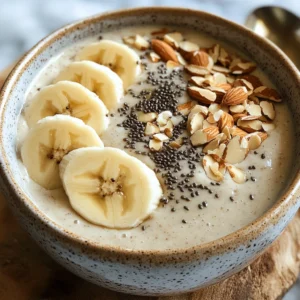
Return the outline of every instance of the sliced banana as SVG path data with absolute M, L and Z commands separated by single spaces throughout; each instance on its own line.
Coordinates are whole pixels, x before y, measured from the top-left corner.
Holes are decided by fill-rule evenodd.
M 89 60 L 104 65 L 108 67 L 113 71 L 117 73 L 123 81 L 124 88 L 127 89 L 135 80 L 137 76 L 141 73 L 140 60 L 138 54 L 127 46 L 114 41 L 106 40 L 102 40 L 102 41 L 88 45 L 79 52 L 76 57 L 76 60 Z
M 123 95 L 123 85 L 122 81 L 118 75 L 107 67 L 103 66 L 91 61 L 72 62 L 67 68 L 62 71 L 54 81 L 54 83 L 65 80 L 76 82 L 81 84 L 91 91 L 97 94 L 104 103 L 109 110 L 116 107 L 118 103 Z
M 162 192 L 159 182 L 154 172 L 138 159 L 129 155 L 125 152 L 119 149 L 107 147 L 103 149 L 99 148 L 89 147 L 75 150 L 64 157 L 60 165 L 60 176 L 62 180 L 64 188 L 69 198 L 71 205 L 75 211 L 87 220 L 95 224 L 111 228 L 131 228 L 137 226 L 157 208 Z
M 33 126 L 40 120 L 48 116 L 53 116 L 59 114 L 70 115 L 80 119 L 87 125 L 91 126 L 99 135 L 107 129 L 109 121 L 107 108 L 97 95 L 93 93 L 78 83 L 67 81 L 61 81 L 55 84 L 45 87 L 35 95 L 30 103 L 24 110 L 25 118 L 29 127 Z
M 26 137 L 21 148 L 21 156 L 24 164 L 31 179 L 46 189 L 55 189 L 61 187 L 62 185 L 59 175 L 59 165 L 64 155 L 75 149 L 83 147 L 92 146 L 103 147 L 103 143 L 97 134 L 94 129 L 84 124 L 84 122 L 79 119 L 70 116 L 60 115 L 50 117 L 46 117 L 33 126 Z

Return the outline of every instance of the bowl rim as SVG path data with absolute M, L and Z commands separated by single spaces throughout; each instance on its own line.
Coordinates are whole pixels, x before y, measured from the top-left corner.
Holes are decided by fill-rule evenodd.
M 0 157 L 0 173 L 9 191 L 14 197 L 14 201 L 19 202 L 24 206 L 28 213 L 36 218 L 54 234 L 75 247 L 84 247 L 94 253 L 111 255 L 119 254 L 123 257 L 134 259 L 147 257 L 156 260 L 163 261 L 170 260 L 190 261 L 196 256 L 212 253 L 223 253 L 230 249 L 236 248 L 250 241 L 264 230 L 265 226 L 276 223 L 276 219 L 281 218 L 285 207 L 290 207 L 297 204 L 297 200 L 294 196 L 300 185 L 300 170 L 298 170 L 295 176 L 286 189 L 284 193 L 273 206 L 262 215 L 251 223 L 225 236 L 212 241 L 185 248 L 158 250 L 127 249 L 117 246 L 103 245 L 97 242 L 86 239 L 67 230 L 46 216 L 23 192 L 21 188 L 14 179 L 14 174 L 10 168 L 5 150 L 1 142 L 0 147 L 1 156 Z M 183 8 L 171 7 L 140 7 L 136 8 L 123 9 L 91 16 L 62 27 L 52 33 L 40 41 L 23 56 L 16 65 L 8 77 L 0 93 L 0 140 L 3 141 L 3 118 L 5 114 L 6 106 L 11 93 L 16 83 L 21 76 L 23 71 L 28 67 L 37 55 L 49 47 L 53 42 L 66 34 L 87 26 L 90 24 L 100 22 L 106 19 L 112 19 L 119 16 L 127 16 L 139 14 L 171 13 L 178 14 L 191 14 L 196 17 L 215 21 L 236 31 L 242 32 L 248 36 L 248 38 L 263 44 L 267 52 L 271 52 L 278 57 L 289 71 L 293 79 L 300 84 L 300 76 L 298 70 L 284 53 L 275 45 L 266 39 L 255 34 L 255 33 L 243 26 L 218 16 L 202 11 Z

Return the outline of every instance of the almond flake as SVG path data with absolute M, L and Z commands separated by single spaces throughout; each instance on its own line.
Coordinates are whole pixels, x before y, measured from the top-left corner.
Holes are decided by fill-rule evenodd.
M 149 149 L 152 151 L 159 151 L 161 150 L 163 146 L 163 142 L 158 140 L 152 139 L 149 142 Z
M 268 117 L 269 119 L 274 120 L 276 115 L 275 109 L 273 103 L 271 103 L 267 101 L 261 101 L 260 104 L 260 106 L 264 115 Z
M 193 84 L 194 84 L 199 87 L 204 87 L 210 84 L 210 81 L 206 78 L 199 76 L 193 76 L 188 80 Z
M 215 138 L 218 134 L 219 132 L 218 128 L 214 126 L 211 126 L 204 129 L 200 129 L 195 132 L 191 137 L 190 139 L 193 146 L 196 146 L 205 144 L 209 142 Z
M 195 105 L 190 112 L 190 113 L 189 117 L 196 113 L 201 113 L 204 117 L 208 115 L 209 109 L 205 106 L 199 105 Z
M 127 37 L 123 37 L 122 39 L 125 44 L 132 46 L 134 46 L 135 41 L 135 37 L 133 36 L 125 36 Z
M 231 137 L 230 128 L 226 126 L 225 126 L 222 131 L 222 132 L 226 137 L 227 139 L 231 139 Z
M 152 48 L 156 54 L 157 53 L 160 56 L 162 60 L 166 62 L 170 60 L 175 61 L 173 62 L 178 62 L 178 60 L 175 52 L 173 48 L 163 41 L 157 39 L 153 39 L 151 43 L 152 44 Z
M 262 116 L 256 116 L 248 115 L 244 115 L 246 116 L 243 116 L 239 119 L 242 121 L 246 121 L 257 120 Z
M 241 113 L 245 111 L 245 106 L 241 104 L 237 105 L 233 105 L 229 107 L 230 112 L 233 113 Z
M 210 48 L 209 48 L 207 52 L 208 52 L 208 53 L 212 58 L 215 64 L 217 61 L 219 56 L 220 50 L 220 45 L 218 44 L 216 44 L 214 45 Z
M 268 134 L 265 132 L 258 132 L 257 134 L 259 135 L 262 141 L 262 142 L 268 138 Z
M 206 88 L 211 91 L 216 93 L 217 97 L 216 101 L 217 103 L 221 103 L 223 98 L 226 93 L 227 92 L 223 89 L 219 87 L 213 86 L 209 87 Z
M 217 98 L 216 93 L 213 92 L 206 89 L 201 88 L 197 87 L 189 87 L 188 86 L 187 91 L 190 97 L 198 101 L 203 104 L 209 104 L 213 103 L 216 99 Z
M 225 75 L 221 73 L 216 72 L 216 73 L 213 74 L 213 82 L 214 86 L 218 86 L 223 84 L 227 84 L 227 80 Z
M 229 173 L 234 182 L 238 183 L 239 184 L 244 183 L 246 180 L 246 174 L 240 169 L 232 165 L 228 164 L 226 166 Z
M 260 146 L 262 142 L 262 140 L 260 136 L 255 132 L 255 133 L 250 134 L 246 136 L 246 137 L 248 141 L 249 148 L 250 150 L 254 150 L 260 147 Z
M 163 132 L 167 129 L 169 129 L 173 130 L 174 126 L 174 125 L 171 119 L 168 119 L 166 124 L 164 125 L 163 126 L 161 122 L 160 124 L 162 125 L 159 125 L 159 128 L 161 132 Z
M 182 145 L 183 144 L 183 140 L 181 137 L 175 140 L 170 142 L 169 145 L 171 147 L 175 149 L 179 149 Z
M 234 76 L 230 75 L 227 74 L 227 83 L 232 84 L 233 84 L 236 79 Z
M 141 111 L 137 112 L 137 117 L 138 121 L 145 123 L 150 122 L 156 120 L 156 119 L 158 115 L 158 114 L 154 112 L 146 113 L 145 113 Z
M 250 73 L 256 69 L 256 65 L 254 63 L 250 62 L 239 62 L 235 64 L 231 66 L 230 65 L 230 69 L 232 73 L 233 74 L 237 75 Z
M 229 90 L 232 88 L 232 85 L 228 83 L 222 83 L 224 84 L 219 84 L 215 86 L 219 88 L 220 88 L 227 92 Z
M 207 155 L 205 155 L 202 161 L 203 167 L 208 178 L 210 178 L 210 179 L 218 182 L 223 180 L 223 175 L 219 170 L 219 163 L 214 160 L 211 156 Z
M 232 138 L 228 144 L 227 147 L 225 155 L 225 162 L 232 164 L 234 164 L 242 162 L 245 158 L 248 152 L 248 149 L 243 147 L 241 147 L 240 141 L 240 137 L 238 136 L 236 136 Z
M 263 85 L 259 78 L 257 76 L 250 74 L 252 75 L 249 74 L 241 76 L 241 79 L 245 79 L 247 81 L 251 83 L 254 89 Z
M 154 134 L 159 133 L 159 131 L 160 131 L 158 126 L 150 122 L 147 122 L 145 129 L 145 134 L 146 136 L 150 136 Z
M 262 127 L 265 132 L 269 132 L 275 129 L 275 125 L 272 123 L 266 122 L 262 122 Z
M 168 140 L 169 138 L 169 137 L 162 133 L 158 133 L 153 135 L 153 139 L 163 142 Z
M 260 103 L 260 102 L 259 98 L 255 96 L 252 94 L 253 95 L 249 95 L 248 99 L 255 104 L 259 105 Z
M 183 40 L 183 37 L 181 33 L 177 32 L 172 32 L 174 33 L 169 33 L 165 35 L 164 36 L 164 41 L 170 45 L 172 47 L 176 49 L 179 47 L 179 43 Z
M 168 111 L 165 111 L 161 112 L 158 116 L 156 120 L 158 125 L 161 126 L 162 126 L 166 125 L 168 121 L 172 116 L 172 112 Z
M 222 160 L 226 147 L 227 146 L 223 143 L 219 145 L 216 149 L 212 150 L 208 150 L 208 154 L 212 156 L 216 161 L 220 162 Z
M 191 57 L 195 51 L 199 50 L 199 46 L 197 44 L 187 41 L 183 41 L 179 43 L 179 51 L 185 59 L 190 60 Z
M 135 37 L 134 45 L 138 50 L 142 50 L 143 51 L 149 48 L 150 47 L 150 43 L 143 37 L 137 34 Z
M 249 115 L 254 116 L 260 117 L 262 115 L 261 113 L 261 109 L 260 105 L 254 104 L 250 104 L 246 106 L 246 111 L 247 111 Z
M 248 93 L 248 95 L 252 94 L 253 90 L 254 89 L 252 84 L 248 81 L 244 79 L 238 79 L 234 81 L 233 85 L 234 87 L 243 86 L 247 89 Z
M 247 136 L 247 132 L 239 128 L 234 126 L 235 127 L 230 128 L 230 133 L 234 138 L 234 136 L 238 136 L 242 138 L 243 137 Z
M 210 72 L 207 68 L 196 65 L 190 64 L 186 65 L 185 66 L 185 70 L 189 73 L 196 76 L 204 76 L 210 74 Z
M 231 89 L 225 94 L 224 98 L 223 96 L 222 104 L 231 105 L 237 105 L 243 103 L 246 99 L 247 101 L 247 89 L 244 87 L 236 87 Z
M 195 102 L 191 101 L 184 103 L 177 106 L 177 110 L 182 114 L 185 115 L 189 114 L 192 109 L 195 105 Z
M 237 126 L 249 133 L 262 130 L 262 122 L 258 120 L 243 120 L 239 119 L 237 123 Z
M 208 112 L 214 113 L 220 110 L 221 110 L 221 105 L 220 105 L 216 103 L 211 103 L 213 104 L 210 104 L 208 108 Z
M 203 114 L 199 113 L 193 114 L 191 118 L 188 121 L 188 128 L 189 132 L 191 135 L 197 131 L 197 130 L 202 129 L 204 118 Z
M 165 135 L 169 138 L 171 138 L 173 135 L 173 128 L 165 128 L 164 131 Z
M 187 63 L 180 53 L 176 52 L 176 54 L 178 61 L 181 65 L 185 66 Z
M 149 55 L 149 60 L 150 58 L 151 62 L 155 62 L 153 63 L 158 62 L 161 60 L 161 59 L 159 55 L 154 52 L 150 52 Z
M 218 60 L 224 67 L 228 67 L 230 64 L 232 60 L 232 59 L 229 54 L 225 49 L 221 47 L 220 50 L 220 51 L 219 55 Z
M 166 64 L 166 67 L 170 69 L 177 68 L 181 66 L 182 65 L 178 62 L 175 62 L 171 60 L 168 60 Z
M 216 139 L 214 139 L 205 146 L 202 151 L 204 153 L 208 153 L 208 151 L 212 151 L 219 147 L 219 141 Z
M 219 128 L 221 131 L 225 128 L 224 127 L 230 128 L 233 127 L 234 123 L 233 117 L 229 114 L 225 112 L 223 112 L 219 121 Z
M 212 67 L 212 71 L 225 74 L 225 75 L 230 73 L 230 70 L 227 68 L 221 66 L 215 65 Z
M 276 90 L 265 86 L 263 86 L 256 88 L 254 91 L 254 95 L 260 98 L 265 99 L 276 102 L 281 102 L 282 100 L 280 96 Z
M 237 114 L 232 114 L 233 119 L 235 123 L 240 119 L 247 116 L 247 114 L 243 113 L 235 113 Z

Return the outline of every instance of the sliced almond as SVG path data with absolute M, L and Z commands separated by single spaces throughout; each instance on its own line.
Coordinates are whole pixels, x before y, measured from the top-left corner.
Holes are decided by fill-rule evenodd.
M 263 85 L 259 78 L 257 76 L 250 74 L 245 74 L 247 75 L 243 75 L 239 78 L 244 79 L 251 83 L 254 89 Z
M 190 59 L 190 63 L 196 65 L 204 67 L 208 69 L 211 69 L 214 64 L 213 60 L 206 52 L 199 50 L 193 53 Z
M 225 126 L 222 131 L 222 132 L 226 137 L 227 139 L 231 139 L 231 137 L 230 128 L 226 126 Z
M 222 104 L 229 105 L 237 105 L 243 103 L 246 99 L 247 101 L 247 89 L 244 87 L 237 87 L 230 89 L 224 96 L 222 102 Z
M 221 144 L 216 148 L 212 150 L 208 150 L 208 152 L 207 153 L 213 157 L 216 161 L 220 162 L 222 160 L 226 147 L 227 146 L 223 143 Z
M 221 103 L 223 98 L 226 93 L 227 92 L 223 89 L 219 87 L 213 86 L 209 87 L 206 88 L 211 91 L 216 93 L 217 97 L 215 101 L 218 103 Z
M 152 151 L 159 151 L 161 150 L 163 146 L 163 142 L 155 139 L 151 139 L 149 142 L 149 149 Z
M 188 64 L 187 63 L 186 61 L 179 52 L 176 52 L 176 55 L 179 63 L 184 66 Z
M 237 126 L 249 133 L 262 130 L 262 122 L 258 120 L 243 120 L 239 119 L 237 123 Z
M 254 89 L 252 83 L 244 79 L 238 79 L 234 81 L 233 86 L 235 87 L 242 86 L 246 87 L 247 91 L 248 91 L 248 95 L 252 94 L 253 90 Z
M 217 123 L 210 123 L 206 120 L 204 120 L 202 126 L 203 124 L 203 129 L 209 128 L 209 127 L 213 126 L 217 127 Z
M 230 133 L 233 137 L 238 136 L 242 138 L 243 137 L 247 136 L 247 132 L 235 126 L 231 128 L 230 129 Z
M 207 155 L 205 155 L 202 161 L 203 167 L 208 178 L 210 178 L 210 179 L 218 182 L 223 180 L 223 175 L 219 170 L 219 163 L 214 160 L 211 156 Z
M 275 125 L 272 123 L 266 122 L 262 122 L 262 127 L 265 132 L 269 132 L 275 129 Z
M 174 33 L 169 33 L 165 35 L 164 36 L 164 41 L 170 45 L 172 47 L 176 49 L 179 47 L 179 43 L 183 40 L 183 37 L 181 33 L 177 32 L 172 32 Z
M 143 37 L 142 36 L 137 34 L 135 37 L 135 39 L 134 46 L 139 50 L 143 51 L 149 48 L 150 47 L 150 43 Z
M 158 115 L 158 114 L 154 112 L 146 113 L 145 113 L 141 111 L 137 112 L 137 117 L 138 121 L 145 123 L 150 122 L 156 120 L 156 119 Z
M 255 150 L 255 149 L 259 148 L 262 142 L 262 140 L 260 136 L 255 132 L 256 133 L 248 134 L 246 137 L 248 141 L 249 149 L 251 150 Z
M 241 104 L 237 105 L 233 105 L 229 107 L 230 112 L 236 114 L 240 114 L 244 112 L 245 110 L 245 106 Z
M 216 44 L 214 45 L 210 48 L 209 48 L 207 52 L 208 52 L 208 53 L 212 58 L 215 64 L 217 61 L 219 56 L 220 50 L 220 45 L 218 44 Z
M 197 87 L 189 87 L 188 86 L 187 91 L 190 97 L 194 99 L 203 104 L 209 104 L 213 103 L 216 99 L 217 98 L 216 93 L 213 92 L 206 89 L 201 88 Z
M 215 64 L 212 68 L 212 71 L 225 74 L 225 75 L 230 73 L 230 70 L 228 68 L 216 65 Z
M 189 41 L 183 41 L 179 43 L 179 48 L 178 50 L 186 60 L 190 60 L 191 58 L 191 57 L 195 51 L 199 50 L 199 46 L 196 44 Z
M 239 62 L 235 64 L 230 66 L 230 71 L 231 69 L 232 74 L 238 75 L 242 74 L 246 74 L 250 73 L 256 69 L 256 65 L 252 62 Z
M 250 100 L 248 101 L 252 101 L 254 104 L 258 104 L 259 106 L 260 102 L 259 98 L 255 96 L 252 94 L 250 95 L 249 95 L 248 99 Z
M 276 102 L 281 102 L 282 100 L 280 96 L 276 90 L 265 86 L 263 86 L 256 88 L 254 91 L 254 95 L 260 98 L 265 99 Z
M 191 110 L 189 115 L 188 117 L 188 121 L 192 118 L 194 114 L 201 113 L 204 117 L 208 115 L 208 113 L 209 109 L 205 106 L 199 105 L 195 105 Z
M 208 151 L 212 151 L 218 148 L 219 146 L 219 140 L 215 139 L 213 140 L 206 145 L 202 150 L 203 153 L 208 153 Z
M 243 116 L 239 119 L 242 121 L 248 121 L 255 120 L 259 120 L 260 116 L 256 116 L 246 115 L 247 116 Z
M 145 134 L 146 136 L 150 136 L 154 134 L 159 133 L 160 131 L 158 126 L 150 122 L 147 122 L 145 129 Z
M 174 125 L 171 119 L 168 119 L 166 124 L 164 126 L 161 121 L 161 123 L 160 123 L 161 125 L 159 125 L 160 132 L 163 132 L 167 129 L 173 130 L 174 126 Z
M 257 134 L 259 135 L 262 141 L 262 142 L 268 138 L 268 134 L 265 132 L 258 132 Z
M 225 162 L 232 164 L 234 164 L 242 162 L 245 158 L 248 152 L 248 149 L 243 147 L 241 147 L 240 141 L 240 137 L 238 136 L 236 136 L 232 138 L 228 144 L 225 153 L 225 159 L 224 157 Z
M 211 126 L 204 129 L 200 129 L 195 132 L 191 137 L 190 139 L 193 146 L 196 146 L 205 144 L 209 142 L 215 138 L 218 134 L 219 132 L 218 128 L 214 126 Z
M 165 126 L 170 118 L 172 117 L 172 112 L 168 111 L 164 111 L 160 113 L 159 113 L 156 120 L 158 125 L 161 126 Z
M 222 109 L 221 105 L 216 103 L 211 103 L 213 104 L 210 104 L 208 108 L 208 112 L 214 113 Z
M 168 140 L 169 138 L 168 136 L 162 133 L 158 133 L 153 135 L 153 139 L 163 142 Z
M 263 122 L 269 122 L 269 119 L 263 115 L 259 117 L 258 120 L 262 121 Z
M 151 43 L 154 51 L 156 53 L 160 56 L 162 60 L 166 62 L 170 60 L 176 62 L 178 62 L 178 60 L 175 52 L 173 48 L 169 45 L 163 41 L 157 39 L 153 39 Z
M 175 149 L 179 149 L 183 144 L 183 140 L 181 137 L 175 140 L 170 142 L 169 145 L 171 147 Z
M 135 37 L 133 36 L 127 36 L 122 38 L 124 43 L 131 46 L 134 46 L 135 41 Z
M 177 68 L 181 66 L 182 65 L 178 62 L 175 62 L 171 60 L 168 60 L 166 64 L 166 67 L 170 69 Z
M 160 61 L 161 59 L 159 55 L 154 52 L 150 52 L 148 56 L 149 56 L 150 61 L 155 63 Z
M 226 166 L 229 173 L 234 182 L 241 184 L 245 182 L 246 180 L 246 174 L 240 169 L 232 165 L 228 164 Z
M 193 115 L 188 121 L 188 130 L 191 135 L 195 133 L 197 130 L 202 129 L 204 118 L 203 114 L 199 113 L 193 114 Z
M 246 110 L 250 116 L 255 116 L 259 117 L 263 114 L 261 114 L 261 109 L 260 105 L 254 104 L 250 104 L 246 106 Z
M 201 76 L 193 76 L 189 79 L 189 83 L 190 82 L 195 85 L 199 87 L 204 87 L 210 84 L 210 81 L 208 79 Z
M 228 83 L 222 83 L 224 84 L 220 84 L 216 85 L 216 87 L 221 88 L 225 91 L 226 91 L 226 92 L 232 88 L 232 85 Z M 221 73 L 216 73 L 219 74 Z
M 260 106 L 264 115 L 268 117 L 269 119 L 274 120 L 276 115 L 275 109 L 273 103 L 266 101 L 261 101 L 260 104 Z
M 161 29 L 151 32 L 151 35 L 155 35 L 155 36 L 159 35 L 163 35 L 169 32 L 170 31 L 166 28 L 161 28 Z
M 220 85 L 226 84 L 227 86 L 227 81 L 226 77 L 223 73 L 219 73 L 217 72 L 213 74 L 213 80 L 214 86 L 216 86 L 220 87 Z
M 210 74 L 210 71 L 206 68 L 201 66 L 190 64 L 186 65 L 185 66 L 185 70 L 192 75 L 199 76 L 204 76 Z
M 182 114 L 185 115 L 189 114 L 192 109 L 195 105 L 195 102 L 191 101 L 184 103 L 177 106 L 177 110 Z
M 165 135 L 169 138 L 171 138 L 173 135 L 173 128 L 165 128 L 164 131 Z
M 213 113 L 209 113 L 209 116 L 207 117 L 207 121 L 212 124 L 217 123 L 221 118 L 224 112 L 222 111 L 224 110 L 219 110 Z
M 227 83 L 232 84 L 233 84 L 236 79 L 235 76 L 229 75 L 227 73 Z
M 243 113 L 234 113 L 236 114 L 232 114 L 233 119 L 236 124 L 238 120 L 242 118 L 247 116 L 247 114 Z
M 220 50 L 220 51 L 219 55 L 218 60 L 224 67 L 228 67 L 230 64 L 232 60 L 231 56 L 230 55 L 225 49 L 221 47 Z
M 228 127 L 229 128 L 233 127 L 234 123 L 233 117 L 229 114 L 225 112 L 224 111 L 220 118 L 219 123 L 219 128 L 221 132 L 224 128 L 224 127 Z

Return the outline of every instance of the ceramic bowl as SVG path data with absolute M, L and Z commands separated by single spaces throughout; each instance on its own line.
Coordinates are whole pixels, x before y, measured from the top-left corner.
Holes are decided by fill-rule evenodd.
M 119 11 L 91 17 L 58 30 L 41 41 L 22 58 L 10 75 L 1 93 L 0 124 L 1 190 L 5 195 L 12 209 L 28 232 L 49 255 L 72 272 L 89 281 L 107 288 L 127 293 L 145 295 L 162 295 L 180 293 L 197 289 L 223 279 L 242 269 L 264 251 L 280 234 L 297 211 L 300 202 L 295 195 L 299 185 L 300 145 L 300 80 L 298 71 L 284 54 L 274 45 L 243 27 L 213 15 L 204 12 L 175 8 L 152 8 L 154 7 Z M 298 139 L 295 151 L 296 160 L 290 175 L 289 182 L 275 205 L 261 217 L 251 224 L 236 232 L 215 241 L 190 248 L 171 251 L 133 251 L 108 247 L 97 244 L 69 232 L 52 221 L 34 205 L 29 197 L 18 169 L 16 147 L 17 120 L 25 100 L 24 94 L 33 79 L 51 58 L 73 43 L 108 30 L 129 25 L 149 24 L 186 26 L 208 34 L 215 38 L 229 43 L 246 54 L 259 65 L 271 79 L 291 109 Z

